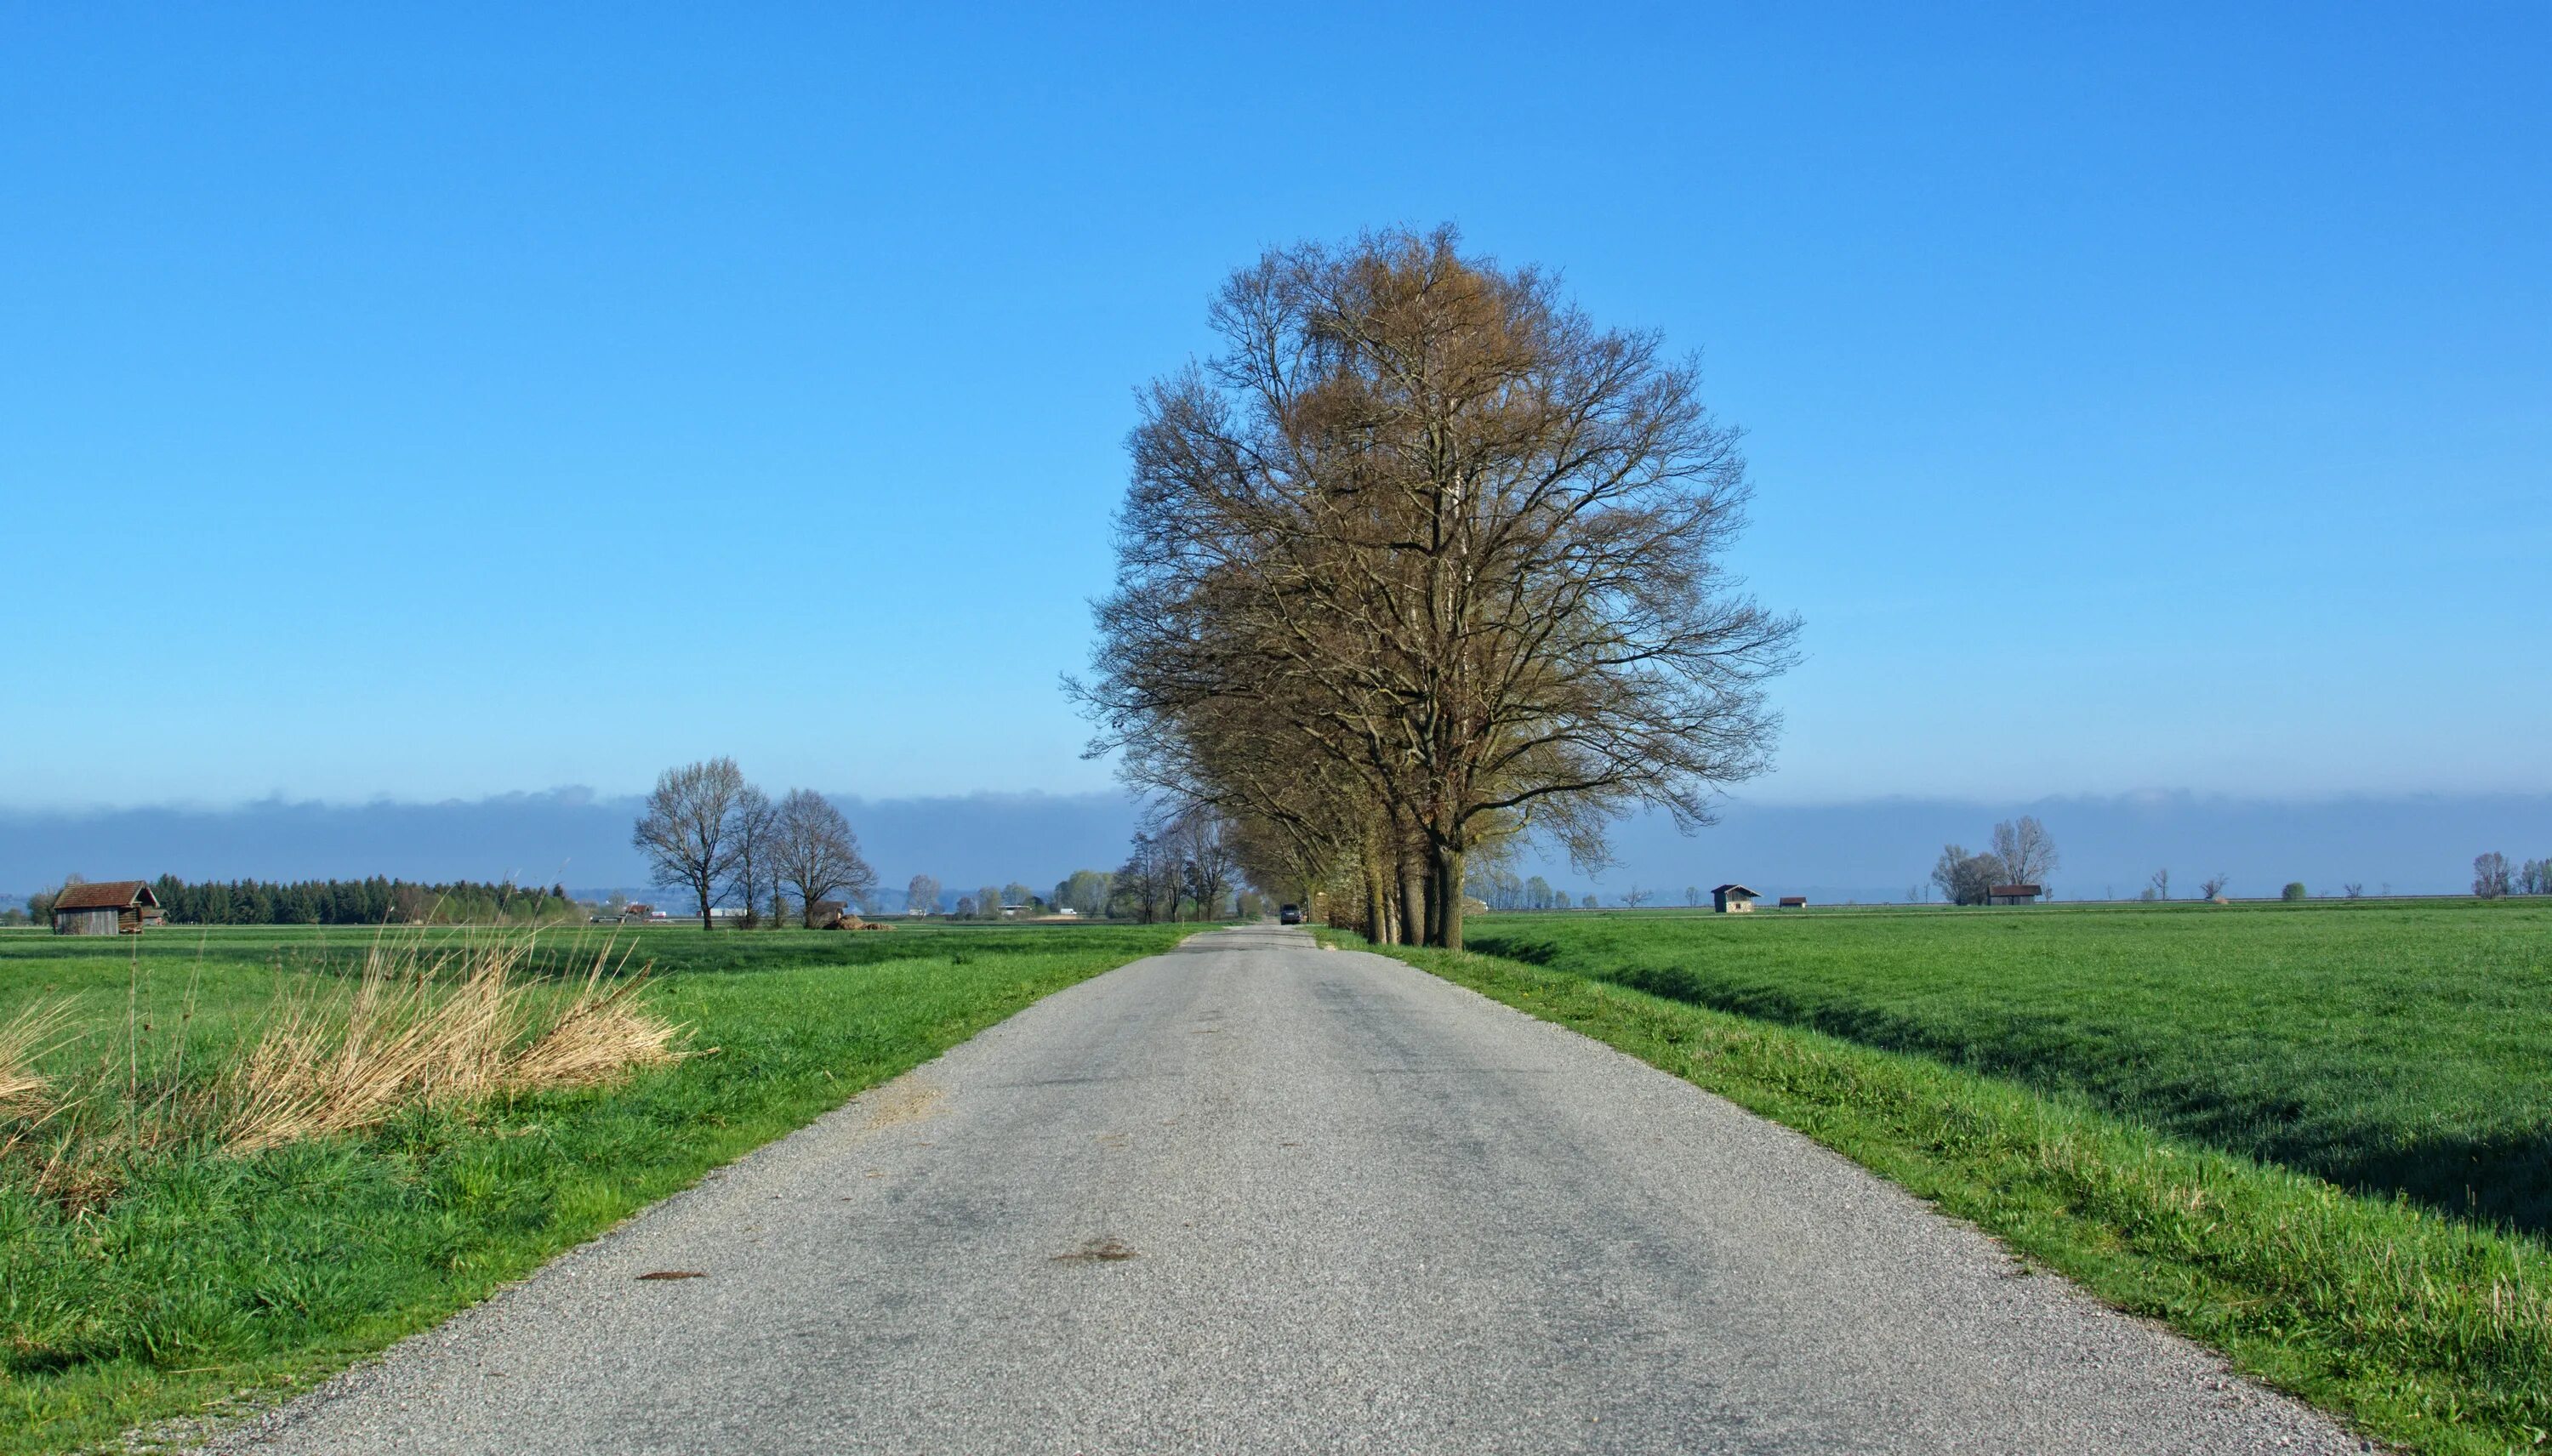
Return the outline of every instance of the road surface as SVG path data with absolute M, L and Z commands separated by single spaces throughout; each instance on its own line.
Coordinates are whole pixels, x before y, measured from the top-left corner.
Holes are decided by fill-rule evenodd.
M 434 1332 L 221 1439 L 216 1450 L 304 1453 L 628 1453 L 1640 1452 L 2334 1452 L 2366 1449 L 2321 1416 L 2236 1378 L 2216 1358 L 2017 1265 L 1992 1242 L 1804 1140 L 1597 1044 L 1377 956 L 1319 950 L 1306 933 L 1269 927 L 1211 934 L 1068 990 L 659 1206 Z

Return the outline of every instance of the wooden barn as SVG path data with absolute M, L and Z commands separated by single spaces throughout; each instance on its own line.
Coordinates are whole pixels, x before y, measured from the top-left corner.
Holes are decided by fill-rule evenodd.
M 1738 884 L 1730 883 L 1715 886 L 1712 892 L 1715 911 L 1721 913 L 1752 912 L 1758 896 L 1756 891 Z
M 1987 899 L 1990 905 L 2014 905 L 2035 903 L 2043 893 L 2043 887 L 2033 884 L 2014 884 L 1989 886 Z
M 53 903 L 53 931 L 58 934 L 138 934 L 146 928 L 163 924 L 161 909 L 148 883 L 139 881 L 74 884 L 64 888 Z

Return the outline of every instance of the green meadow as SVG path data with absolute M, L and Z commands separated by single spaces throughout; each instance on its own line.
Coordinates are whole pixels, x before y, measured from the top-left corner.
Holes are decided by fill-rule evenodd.
M 1746 1016 L 1802 1027 L 2067 1094 L 2175 1136 L 2291 1168 L 2379 1197 L 2398 1194 L 2452 1214 L 2542 1233 L 2552 1226 L 2552 900 L 2144 906 L 1482 917 L 1470 948 Z
M 1386 951 L 1442 977 L 1594 1037 L 1812 1136 L 2122 1307 L 2153 1316 L 2226 1352 L 2241 1367 L 2410 1450 L 2477 1454 L 2552 1448 L 2552 1245 L 2545 1241 L 2552 1123 L 2552 905 L 2499 902 L 1756 912 L 1753 917 L 1651 912 L 1478 916 L 1467 952 Z
M 602 956 L 623 975 L 647 971 L 634 996 L 653 1014 L 683 1025 L 686 1059 L 593 1088 L 516 1092 L 460 1104 L 413 1104 L 361 1134 L 308 1139 L 244 1157 L 175 1129 L 128 1139 L 105 1184 L 64 1191 L 43 1182 L 50 1125 L 0 1118 L 0 1141 L 19 1140 L 0 1160 L 0 1453 L 57 1452 L 109 1441 L 134 1426 L 283 1396 L 465 1306 L 651 1202 L 1060 988 L 1172 944 L 1192 926 L 900 929 L 889 933 L 639 931 L 543 936 L 528 957 L 532 975 L 574 987 Z M 91 940 L 0 933 L 0 1025 L 32 1005 L 67 1006 L 69 1041 L 51 1044 L 37 1068 L 66 1086 L 146 1089 L 109 1113 L 150 1123 L 150 1088 L 193 1088 L 238 1060 L 288 988 L 357 980 L 375 936 L 339 930 L 172 928 L 138 938 Z M 449 949 L 495 932 L 407 932 Z

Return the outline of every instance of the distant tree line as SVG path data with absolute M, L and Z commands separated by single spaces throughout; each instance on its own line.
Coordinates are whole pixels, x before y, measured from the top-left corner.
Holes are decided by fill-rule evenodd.
M 1183 920 L 1213 921 L 1226 919 L 1238 912 L 1236 901 L 1242 889 L 1237 826 L 1220 810 L 1199 803 L 1136 832 L 1127 861 L 1109 878 L 1109 914 L 1147 923 Z
M 1492 910 L 1547 910 L 1571 907 L 1573 901 L 1567 892 L 1555 889 L 1540 875 L 1519 879 L 1510 869 L 1494 866 L 1469 877 L 1469 884 L 1473 892 Z
M 2529 860 L 2512 869 L 2504 854 L 2490 852 L 2477 857 L 2474 863 L 2473 894 L 2482 898 L 2494 899 L 2515 894 L 2537 895 L 2552 894 L 2552 858 Z
M 561 886 L 542 887 L 478 882 L 420 883 L 374 876 L 366 880 L 275 883 L 250 880 L 192 883 L 164 875 L 152 884 L 167 923 L 198 925 L 377 925 L 391 923 L 544 924 L 580 920 L 585 911 Z

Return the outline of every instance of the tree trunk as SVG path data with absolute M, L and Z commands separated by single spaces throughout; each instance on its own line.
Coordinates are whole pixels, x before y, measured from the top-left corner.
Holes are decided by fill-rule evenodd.
M 1416 857 L 1404 853 L 1399 869 L 1402 911 L 1397 942 L 1403 945 L 1418 945 L 1423 943 L 1429 910 L 1424 872 Z
M 1434 884 L 1431 887 L 1431 944 L 1445 949 L 1460 950 L 1463 944 L 1462 906 L 1464 863 L 1464 852 L 1439 843 L 1434 854 Z

